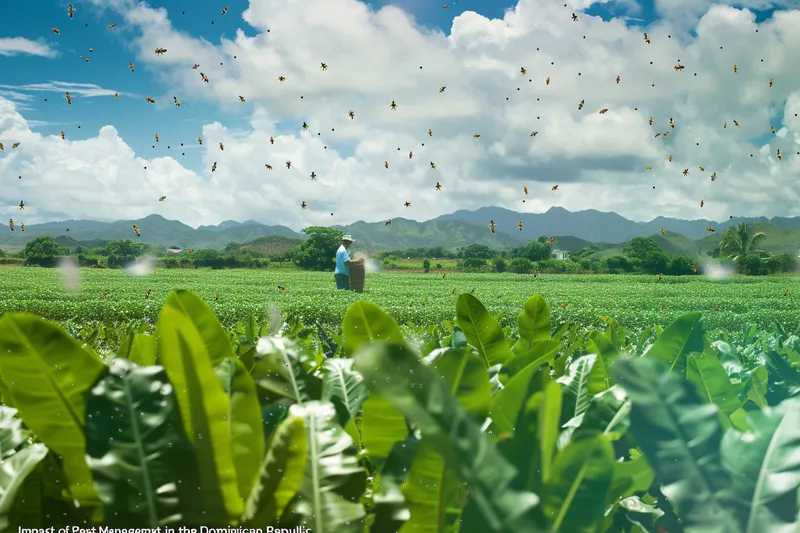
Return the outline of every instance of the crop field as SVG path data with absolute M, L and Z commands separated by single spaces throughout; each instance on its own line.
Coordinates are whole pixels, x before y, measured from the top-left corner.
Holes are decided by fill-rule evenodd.
M 81 287 L 79 292 L 68 292 L 58 270 L 34 268 L 3 268 L 0 277 L 0 311 L 28 311 L 56 321 L 119 321 L 144 318 L 155 319 L 169 293 L 176 289 L 188 289 L 199 295 L 213 310 L 224 325 L 230 326 L 252 314 L 265 316 L 274 304 L 285 314 L 297 316 L 307 323 L 317 320 L 328 326 L 340 325 L 347 306 L 360 299 L 376 303 L 401 324 L 428 325 L 452 319 L 458 294 L 471 291 L 503 325 L 513 325 L 522 302 L 535 293 L 541 294 L 550 306 L 554 323 L 573 321 L 589 326 L 597 325 L 602 314 L 614 317 L 624 326 L 633 330 L 652 325 L 665 326 L 685 312 L 702 311 L 707 327 L 739 330 L 747 322 L 771 327 L 776 319 L 793 331 L 800 325 L 800 278 L 795 276 L 739 277 L 717 280 L 700 277 L 666 277 L 661 282 L 654 276 L 596 275 L 541 275 L 537 278 L 527 275 L 449 273 L 444 280 L 440 274 L 380 272 L 367 275 L 364 294 L 335 291 L 333 274 L 284 270 L 227 270 L 157 269 L 145 277 L 132 277 L 119 270 L 81 269 Z

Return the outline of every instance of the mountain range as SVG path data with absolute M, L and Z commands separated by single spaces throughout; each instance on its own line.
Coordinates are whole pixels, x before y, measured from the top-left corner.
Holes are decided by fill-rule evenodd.
M 768 229 L 768 241 L 789 253 L 795 253 L 800 242 L 800 217 L 749 218 L 735 217 L 722 223 L 706 220 L 688 220 L 660 217 L 648 222 L 631 221 L 616 213 L 591 210 L 572 212 L 560 207 L 553 207 L 544 213 L 521 213 L 498 207 L 483 207 L 473 211 L 461 210 L 423 222 L 402 218 L 394 218 L 391 224 L 361 221 L 342 226 L 331 226 L 354 236 L 357 241 L 356 248 L 368 251 L 440 246 L 451 249 L 475 243 L 485 244 L 494 248 L 507 248 L 521 245 L 542 235 L 556 236 L 556 247 L 572 251 L 593 243 L 606 255 L 618 248 L 618 244 L 640 236 L 660 236 L 661 227 L 669 234 L 661 245 L 679 251 L 711 249 L 723 230 L 744 221 L 755 223 L 758 230 Z M 88 246 L 101 246 L 110 240 L 136 238 L 132 228 L 133 223 L 140 228 L 142 242 L 168 247 L 222 249 L 231 242 L 242 243 L 270 236 L 301 240 L 307 236 L 283 225 L 264 225 L 252 219 L 242 222 L 227 220 L 215 226 L 206 225 L 193 228 L 179 221 L 168 220 L 159 215 L 150 215 L 142 219 L 105 222 L 86 220 L 73 220 L 26 225 L 24 233 L 17 226 L 13 232 L 0 223 L 0 248 L 10 252 L 18 250 L 35 237 L 45 235 Z M 489 231 L 489 221 L 495 222 L 495 233 Z M 716 235 L 709 236 L 708 227 L 716 229 Z M 519 230 L 519 221 L 523 223 L 523 231 Z

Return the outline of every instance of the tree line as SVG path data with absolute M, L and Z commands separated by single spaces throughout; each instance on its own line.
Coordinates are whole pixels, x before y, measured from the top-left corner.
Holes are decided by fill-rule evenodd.
M 483 244 L 473 244 L 453 250 L 442 247 L 421 247 L 377 252 L 374 257 L 381 265 L 390 267 L 400 259 L 418 259 L 424 271 L 443 268 L 437 261 L 456 260 L 457 269 L 471 272 L 554 273 L 632 273 L 678 275 L 693 275 L 698 273 L 697 262 L 712 260 L 722 264 L 729 264 L 742 274 L 757 275 L 796 271 L 799 259 L 789 254 L 773 254 L 760 248 L 766 237 L 764 233 L 754 231 L 751 225 L 743 223 L 724 231 L 717 246 L 704 257 L 679 254 L 669 254 L 662 251 L 655 240 L 649 237 L 637 237 L 623 245 L 622 254 L 598 259 L 595 255 L 601 249 L 593 244 L 573 252 L 567 260 L 552 260 L 552 242 L 544 235 L 521 246 L 505 250 L 498 250 Z M 29 242 L 21 252 L 5 258 L 0 250 L 0 262 L 21 262 L 27 265 L 54 266 L 60 257 L 71 256 L 82 266 L 93 267 L 118 268 L 130 263 L 145 255 L 157 257 L 157 266 L 167 268 L 265 268 L 271 263 L 294 265 L 304 270 L 333 271 L 336 251 L 344 233 L 337 229 L 313 226 L 303 230 L 308 237 L 293 249 L 267 254 L 248 249 L 237 243 L 231 243 L 222 250 L 204 249 L 174 254 L 164 247 L 151 245 L 127 239 L 111 241 L 101 248 L 76 247 L 72 248 L 61 247 L 52 237 L 41 236 Z

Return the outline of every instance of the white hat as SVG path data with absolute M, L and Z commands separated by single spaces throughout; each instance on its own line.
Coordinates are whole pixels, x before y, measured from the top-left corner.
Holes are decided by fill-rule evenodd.
M 341 240 L 344 241 L 354 242 L 354 240 L 351 235 L 347 234 L 344 234 Z

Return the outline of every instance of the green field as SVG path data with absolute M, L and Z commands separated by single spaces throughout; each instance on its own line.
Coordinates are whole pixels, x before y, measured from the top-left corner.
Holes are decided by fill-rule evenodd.
M 57 321 L 125 320 L 146 318 L 155 319 L 165 299 L 172 290 L 183 288 L 196 292 L 209 305 L 227 327 L 252 314 L 266 316 L 273 303 L 286 314 L 300 316 L 306 324 L 317 319 L 327 325 L 340 325 L 345 311 L 352 302 L 363 299 L 376 303 L 402 324 L 429 325 L 452 319 L 458 294 L 472 291 L 504 325 L 512 325 L 525 299 L 535 293 L 542 294 L 551 307 L 554 323 L 570 320 L 590 326 L 599 324 L 600 315 L 613 316 L 626 327 L 636 329 L 656 324 L 664 326 L 686 311 L 702 311 L 708 327 L 737 330 L 749 322 L 771 327 L 775 318 L 792 330 L 800 326 L 800 278 L 795 276 L 737 277 L 715 281 L 704 277 L 666 277 L 660 282 L 655 276 L 601 275 L 542 275 L 534 279 L 531 275 L 449 273 L 444 281 L 440 274 L 381 272 L 367 275 L 365 293 L 336 292 L 332 274 L 300 271 L 157 269 L 148 277 L 131 277 L 121 270 L 81 269 L 82 288 L 79 293 L 67 292 L 57 269 L 9 268 L 0 269 L 0 311 L 29 311 Z M 148 289 L 153 289 L 149 299 L 144 299 Z

